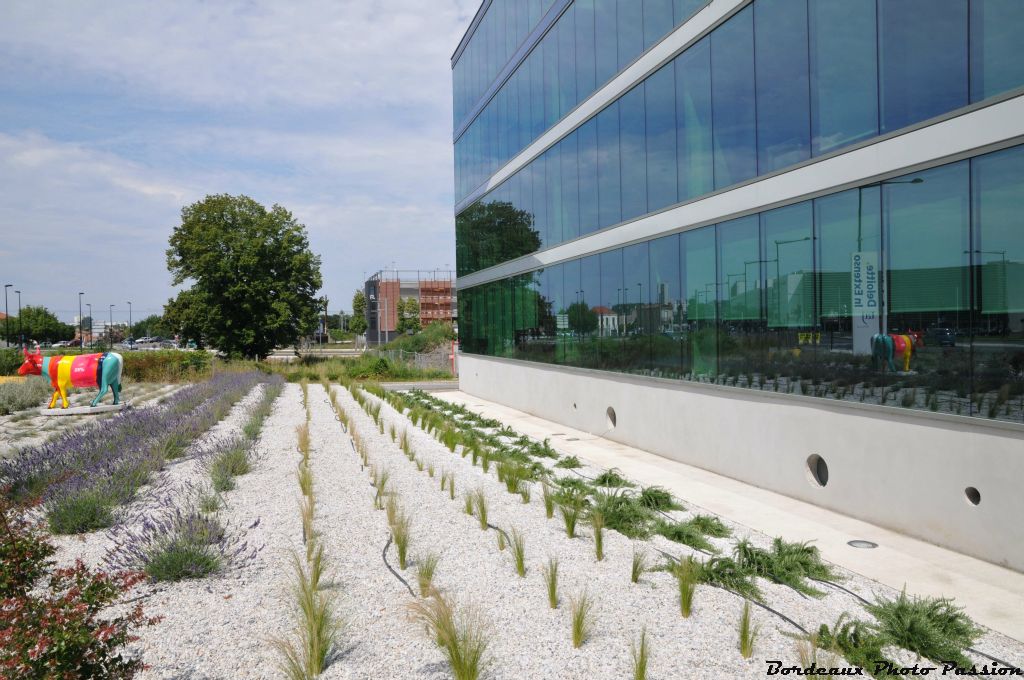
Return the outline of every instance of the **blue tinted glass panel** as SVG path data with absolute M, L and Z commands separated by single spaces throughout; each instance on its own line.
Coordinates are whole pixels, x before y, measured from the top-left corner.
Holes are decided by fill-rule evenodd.
M 618 0 L 617 16 L 618 28 L 618 66 L 617 70 L 621 70 L 631 63 L 643 50 L 643 2 L 639 0 Z
M 674 25 L 673 18 L 673 0 L 644 0 L 643 4 L 644 42 L 643 47 L 645 51 L 670 31 Z
M 557 24 L 557 33 L 559 56 L 559 82 L 560 112 L 562 116 L 567 113 L 575 106 L 578 101 L 576 89 L 575 60 L 575 5 L 570 5 L 560 18 Z
M 540 46 L 542 52 L 544 79 L 544 118 L 541 130 L 545 130 L 556 122 L 561 116 L 560 106 L 559 77 L 559 54 L 557 38 L 557 26 L 550 39 L 544 40 Z
M 1024 3 L 1019 0 L 972 0 L 970 21 L 971 67 L 971 101 L 978 101 L 1024 85 L 1024 61 L 1021 57 L 1021 31 L 1024 26 Z
M 597 115 L 598 173 L 599 225 L 604 227 L 621 222 L 620 148 L 619 143 L 619 101 L 616 101 Z
M 812 154 L 819 155 L 878 134 L 878 104 L 876 19 L 874 2 L 850 2 L 846 0 L 816 0 L 809 3 L 810 43 Z
M 649 285 L 650 275 L 649 243 L 645 242 L 622 248 L 623 286 L 625 292 L 621 314 L 623 325 L 621 329 L 623 340 L 621 355 L 616 362 L 616 370 L 634 373 L 646 373 L 650 372 L 651 328 L 645 313 L 650 307 L 649 301 L 650 291 Z
M 528 67 L 530 72 L 531 92 L 531 116 L 530 120 L 531 138 L 535 138 L 541 134 L 545 128 L 544 122 L 545 116 L 545 108 L 544 67 L 543 54 L 541 50 L 535 49 L 531 54 L 528 60 Z
M 657 210 L 677 202 L 678 179 L 677 174 L 676 115 L 675 71 L 670 63 L 652 75 L 645 83 L 647 186 L 648 210 Z
M 595 0 L 576 0 L 574 4 L 575 10 L 575 44 L 576 54 L 575 61 L 577 96 L 578 100 L 583 99 L 595 90 L 597 86 L 595 64 Z
M 715 188 L 725 187 L 756 176 L 756 157 L 754 62 L 752 8 L 748 6 L 711 34 L 712 91 Z
M 545 244 L 549 246 L 562 242 L 564 238 L 562 232 L 562 197 L 560 156 L 562 148 L 559 144 L 546 151 L 543 157 L 545 169 L 547 196 L 547 218 L 548 238 Z
M 805 0 L 759 0 L 754 5 L 755 31 L 760 39 L 756 41 L 758 173 L 763 174 L 806 160 L 810 157 L 810 131 L 809 120 L 807 7 Z
M 572 239 L 580 236 L 579 175 L 577 141 L 577 136 L 573 134 L 564 139 L 559 145 L 560 149 L 561 177 L 561 199 L 562 211 L 561 224 L 563 241 Z
M 710 41 L 706 37 L 694 45 L 675 60 L 678 173 L 678 200 L 683 201 L 707 193 L 714 189 L 714 168 L 713 157 L 710 49 Z
M 584 234 L 597 230 L 599 226 L 598 160 L 597 137 L 597 123 L 596 119 L 592 119 L 579 128 L 575 134 L 578 140 L 579 156 L 580 233 Z
M 617 11 L 617 0 L 594 0 L 595 5 L 596 81 L 599 86 L 608 81 L 618 70 Z
M 599 254 L 600 266 L 601 295 L 599 305 L 593 310 L 597 313 L 598 327 L 600 367 L 614 370 L 621 355 L 621 339 L 624 328 L 624 311 L 627 305 L 630 291 L 623 286 L 622 249 L 617 249 Z
M 562 264 L 563 276 L 563 292 L 559 308 L 559 316 L 557 323 L 561 339 L 561 350 L 557 356 L 559 362 L 576 366 L 578 354 L 579 325 L 585 317 L 583 313 L 586 307 L 580 304 L 581 298 L 581 285 L 580 260 L 572 260 Z
M 769 329 L 808 329 L 814 325 L 814 305 L 815 295 L 813 246 L 812 239 L 813 207 L 810 200 L 793 205 L 761 213 L 761 223 L 765 246 L 766 272 L 766 309 Z M 774 346 L 781 349 L 791 349 L 798 346 L 798 338 L 790 333 L 776 333 L 773 342 Z
M 709 0 L 673 0 L 673 5 L 674 23 L 677 25 L 681 24 L 706 5 L 707 5 Z
M 644 334 L 650 337 L 651 349 L 651 371 L 655 376 L 674 377 L 681 374 L 682 345 L 685 329 L 683 315 L 684 306 L 681 291 L 680 252 L 680 235 L 677 234 L 650 241 L 650 274 L 638 314 L 640 324 Z
M 600 365 L 599 352 L 600 326 L 599 311 L 601 296 L 601 274 L 599 256 L 593 255 L 580 260 L 580 288 L 575 295 L 576 302 L 570 308 L 568 320 L 571 332 L 575 335 L 577 340 L 575 357 L 571 363 L 578 366 L 589 367 L 596 367 Z
M 879 9 L 881 96 L 881 131 L 885 132 L 901 128 L 968 104 L 967 79 L 967 40 L 968 4 L 962 0 L 901 0 L 897 2 L 880 2 Z
M 693 379 L 712 377 L 717 373 L 717 325 L 716 300 L 717 276 L 716 237 L 714 225 L 682 234 L 682 275 L 684 283 L 683 295 L 686 301 L 686 325 L 683 329 L 686 357 Z
M 534 227 L 539 237 L 542 249 L 551 243 L 550 238 L 548 220 L 548 188 L 546 182 L 546 164 L 542 156 L 538 161 L 530 164 L 526 169 L 531 177 L 532 189 L 532 200 L 534 219 Z
M 621 191 L 622 201 L 622 220 L 628 220 L 647 213 L 647 182 L 645 104 L 645 84 L 642 83 L 619 98 L 620 126 Z

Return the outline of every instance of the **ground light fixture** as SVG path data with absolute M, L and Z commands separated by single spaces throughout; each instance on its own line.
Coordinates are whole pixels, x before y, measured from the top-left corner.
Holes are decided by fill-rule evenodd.
M 874 549 L 878 547 L 877 543 L 871 541 L 860 539 L 857 539 L 846 542 L 849 546 L 860 549 Z

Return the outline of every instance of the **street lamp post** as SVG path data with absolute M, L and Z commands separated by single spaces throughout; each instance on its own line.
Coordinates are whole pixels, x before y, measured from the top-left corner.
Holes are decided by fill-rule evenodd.
M 9 340 L 10 336 L 9 329 L 9 315 L 7 295 L 7 289 L 13 287 L 13 284 L 4 284 L 5 306 L 5 346 L 9 346 Z
M 23 348 L 24 346 L 24 338 L 22 320 L 21 298 L 20 296 L 22 291 L 18 290 L 13 291 L 18 295 L 18 327 L 19 341 Z
M 775 295 L 777 303 L 777 310 L 779 325 L 782 325 L 781 298 L 780 281 L 781 277 L 780 266 L 779 245 L 803 242 L 811 240 L 812 236 L 806 236 L 801 238 L 785 240 L 774 240 L 776 255 L 775 262 L 776 266 Z
M 79 345 L 80 349 L 84 347 L 83 317 L 82 312 L 82 297 L 84 294 L 84 292 L 78 292 L 79 320 Z
M 108 344 L 111 349 L 113 345 L 112 336 L 112 312 L 115 305 L 110 303 L 109 308 L 108 327 L 107 331 L 108 337 Z

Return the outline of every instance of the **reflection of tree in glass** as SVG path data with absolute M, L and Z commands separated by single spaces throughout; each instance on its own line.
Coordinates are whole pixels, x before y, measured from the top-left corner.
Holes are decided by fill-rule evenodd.
M 533 227 L 533 217 L 531 213 L 517 209 L 510 202 L 498 202 L 482 203 L 478 202 L 471 206 L 457 217 L 458 243 L 460 247 L 459 258 L 459 274 L 464 275 L 538 250 L 541 245 L 539 233 Z
M 598 323 L 597 313 L 593 310 L 584 302 L 577 302 L 569 305 L 567 312 L 569 328 L 575 333 L 581 335 L 592 333 L 597 329 Z

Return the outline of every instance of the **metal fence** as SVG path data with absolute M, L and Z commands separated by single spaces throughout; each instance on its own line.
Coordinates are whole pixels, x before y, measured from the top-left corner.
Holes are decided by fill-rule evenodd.
M 452 373 L 451 348 L 446 348 L 427 353 L 412 352 L 399 349 L 386 350 L 368 349 L 366 353 L 386 358 L 391 361 L 400 363 L 424 370 L 442 370 Z

